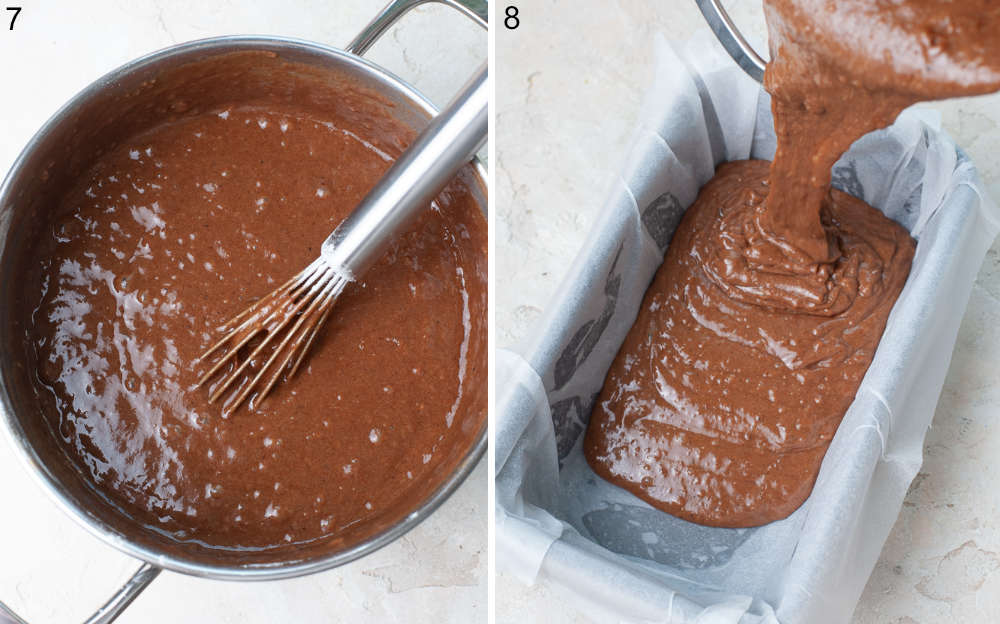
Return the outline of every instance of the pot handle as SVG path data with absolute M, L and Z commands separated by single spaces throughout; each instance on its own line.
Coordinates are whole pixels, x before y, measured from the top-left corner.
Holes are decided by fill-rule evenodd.
M 84 624 L 111 624 L 159 574 L 162 569 L 145 562 L 103 606 L 86 620 Z M 25 620 L 18 616 L 0 601 L 0 624 L 28 624 Z
M 740 67 L 752 78 L 758 82 L 763 82 L 764 73 L 766 62 L 745 39 L 722 5 L 721 0 L 695 0 L 709 26 L 726 51 Z
M 369 23 L 354 39 L 346 48 L 348 52 L 358 55 L 363 55 L 399 18 L 412 9 L 420 5 L 430 2 L 435 2 L 449 6 L 467 16 L 484 29 L 488 28 L 487 17 L 487 0 L 394 0 Z

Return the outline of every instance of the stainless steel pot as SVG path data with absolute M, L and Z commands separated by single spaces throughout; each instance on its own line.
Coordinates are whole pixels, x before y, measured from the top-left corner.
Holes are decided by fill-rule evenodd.
M 84 171 L 98 154 L 92 146 L 101 144 L 95 137 L 126 137 L 141 129 L 142 121 L 185 100 L 155 86 L 170 70 L 193 62 L 210 64 L 212 59 L 236 52 L 263 54 L 254 58 L 283 60 L 311 70 L 355 93 L 375 93 L 382 102 L 370 102 L 418 133 L 438 111 L 434 105 L 410 85 L 361 56 L 407 11 L 425 2 L 436 1 L 461 11 L 486 29 L 486 4 L 483 0 L 394 0 L 344 50 L 306 41 L 278 37 L 236 36 L 207 39 L 174 46 L 125 64 L 87 87 L 64 106 L 37 133 L 23 150 L 0 187 L 0 297 L 4 299 L 21 286 L 9 260 L 28 226 L 49 207 L 64 184 Z M 116 548 L 146 563 L 87 623 L 105 623 L 114 620 L 163 569 L 220 580 L 271 580 L 306 575 L 348 563 L 395 540 L 431 514 L 462 483 L 486 451 L 487 433 L 484 422 L 472 445 L 456 460 L 455 467 L 439 487 L 429 493 L 415 510 L 343 551 L 283 550 L 279 559 L 250 559 L 179 548 L 167 536 L 158 536 L 136 524 L 82 484 L 79 474 L 66 462 L 28 396 L 22 396 L 12 381 L 17 363 L 10 349 L 0 349 L 0 422 L 16 452 L 36 481 L 58 505 L 90 532 Z M 486 171 L 477 159 L 465 174 L 467 186 L 486 211 Z M 0 308 L 0 345 L 12 345 L 10 310 Z M 25 622 L 0 602 L 0 624 Z M 253 89 L 253 77 L 246 78 L 242 88 Z
M 730 17 L 722 4 L 722 0 L 695 0 L 709 26 L 725 50 L 737 64 L 743 70 L 752 78 L 758 82 L 763 82 L 764 71 L 766 66 L 766 61 L 758 54 L 744 37 Z

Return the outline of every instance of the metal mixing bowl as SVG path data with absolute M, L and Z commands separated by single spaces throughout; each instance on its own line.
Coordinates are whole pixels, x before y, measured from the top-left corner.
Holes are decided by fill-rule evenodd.
M 345 104 L 347 116 L 358 105 L 377 110 L 374 115 L 389 115 L 418 133 L 438 110 L 410 85 L 360 56 L 394 20 L 419 1 L 398 0 L 377 17 L 346 51 L 311 42 L 277 37 L 241 36 L 220 37 L 177 45 L 128 63 L 96 81 L 63 106 L 27 144 L 0 187 L 0 298 L 10 301 L 23 282 L 12 268 L 12 260 L 30 228 L 39 226 L 64 189 L 114 143 L 136 134 L 156 118 L 183 112 L 191 107 L 211 108 L 212 102 L 198 100 L 204 96 L 171 85 L 170 73 L 194 63 L 211 73 L 214 64 L 234 53 L 253 53 L 254 65 L 289 63 L 341 86 L 357 97 Z M 347 563 L 392 542 L 426 518 L 461 484 L 483 455 L 488 440 L 485 420 L 465 454 L 455 459 L 453 471 L 408 514 L 357 543 L 338 549 L 289 548 L 277 556 L 255 559 L 231 552 L 195 551 L 139 525 L 85 484 L 62 452 L 29 393 L 21 391 L 12 380 L 24 373 L 11 346 L 24 337 L 12 336 L 11 309 L 0 307 L 0 344 L 7 348 L 0 350 L 0 421 L 18 454 L 42 488 L 70 515 L 90 532 L 120 550 L 147 563 L 91 621 L 109 622 L 163 569 L 216 579 L 257 580 L 287 578 L 324 570 Z M 465 185 L 486 212 L 486 172 L 478 160 L 463 172 Z M 251 70 L 233 85 L 232 101 L 239 101 L 241 90 L 251 93 L 256 89 L 273 88 L 273 84 L 260 84 L 268 74 Z M 0 624 L 14 616 L 0 604 Z M 369 124 L 372 110 L 356 112 Z M 468 8 L 448 2 L 470 15 Z M 288 89 L 290 99 L 299 96 Z

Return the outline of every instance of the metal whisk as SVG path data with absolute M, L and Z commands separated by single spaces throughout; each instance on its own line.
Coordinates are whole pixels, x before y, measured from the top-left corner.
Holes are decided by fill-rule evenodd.
M 222 356 L 199 380 L 198 387 L 221 373 L 222 379 L 209 396 L 210 402 L 219 399 L 260 359 L 267 357 L 250 381 L 238 389 L 229 411 L 235 411 L 254 391 L 269 373 L 266 384 L 251 403 L 260 403 L 288 370 L 287 378 L 294 376 L 339 296 L 347 285 L 377 261 L 390 243 L 476 153 L 487 138 L 487 70 L 484 63 L 476 75 L 414 141 L 352 212 L 322 244 L 320 256 L 304 270 L 254 304 L 223 326 L 224 337 L 199 358 L 201 362 L 220 352 Z M 238 353 L 256 338 L 261 340 L 241 363 Z

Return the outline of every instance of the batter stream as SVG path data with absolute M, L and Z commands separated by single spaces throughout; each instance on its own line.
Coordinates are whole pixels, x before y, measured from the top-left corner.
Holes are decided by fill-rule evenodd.
M 756 526 L 789 516 L 809 495 L 824 454 L 873 357 L 893 305 L 906 281 L 916 244 L 906 231 L 867 204 L 830 187 L 832 166 L 856 139 L 891 122 L 903 108 L 920 100 L 989 92 L 1000 88 L 1000 7 L 987 0 L 957 3 L 944 0 L 764 0 L 773 57 L 765 72 L 765 86 L 770 93 L 778 144 L 774 162 L 746 161 L 723 164 L 684 216 L 642 304 L 639 315 L 613 363 L 593 411 L 583 449 L 594 471 L 668 513 L 697 523 L 725 527 Z

